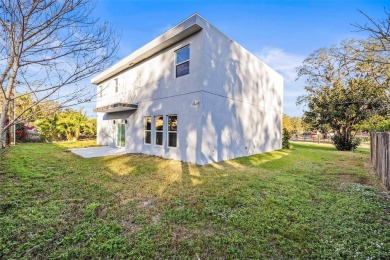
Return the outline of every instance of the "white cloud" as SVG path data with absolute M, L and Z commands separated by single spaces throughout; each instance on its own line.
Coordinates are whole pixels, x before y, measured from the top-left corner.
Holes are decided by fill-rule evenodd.
M 297 77 L 296 68 L 301 65 L 306 56 L 304 56 L 286 52 L 284 50 L 276 48 L 264 48 L 256 54 L 259 58 L 272 68 L 281 74 L 284 78 L 284 112 L 290 116 L 301 116 L 302 112 L 300 108 L 297 108 L 295 104 L 298 96 L 305 94 L 304 85 L 304 80 L 300 79 L 296 80 Z
M 300 66 L 305 57 L 303 56 L 285 52 L 281 49 L 275 48 L 263 48 L 259 53 L 258 51 L 257 56 L 267 64 L 276 70 L 284 76 L 286 81 L 295 81 L 297 76 L 296 71 L 296 67 Z

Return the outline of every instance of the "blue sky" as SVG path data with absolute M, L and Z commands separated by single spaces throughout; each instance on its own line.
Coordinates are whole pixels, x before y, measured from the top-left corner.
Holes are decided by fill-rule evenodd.
M 118 30 L 122 32 L 122 37 L 118 52 L 118 58 L 123 58 L 195 12 L 199 14 L 218 28 L 228 36 L 256 55 L 280 73 L 285 77 L 284 96 L 284 113 L 293 116 L 302 116 L 302 109 L 295 106 L 297 96 L 304 94 L 303 80 L 295 81 L 295 67 L 300 65 L 303 59 L 315 50 L 322 47 L 328 47 L 347 38 L 362 38 L 368 36 L 364 33 L 357 32 L 352 23 L 363 23 L 367 20 L 356 9 L 360 9 L 375 19 L 384 17 L 384 8 L 390 8 L 390 1 L 305 1 L 301 0 L 291 1 L 206 1 L 202 0 L 194 1 L 155 1 L 107 0 L 99 0 L 94 14 Z M 84 107 L 89 115 L 93 115 L 92 110 L 95 104 L 85 104 Z

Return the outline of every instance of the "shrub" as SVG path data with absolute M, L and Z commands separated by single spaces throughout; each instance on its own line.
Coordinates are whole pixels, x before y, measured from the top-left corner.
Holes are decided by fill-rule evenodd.
M 27 137 L 27 128 L 25 124 L 23 123 L 19 123 L 19 122 L 15 124 L 16 141 L 17 140 L 19 142 L 24 142 Z
M 77 111 L 71 109 L 67 109 L 63 111 L 58 113 L 57 113 L 52 117 L 48 117 L 35 121 L 34 124 L 38 127 L 38 131 L 40 136 L 42 140 L 49 142 L 54 141 L 65 140 L 72 141 L 79 140 L 80 137 L 84 137 L 91 138 L 96 136 L 96 119 L 88 119 L 86 115 L 81 110 Z
M 360 144 L 361 140 L 358 138 L 352 138 L 348 137 L 345 135 L 339 135 L 335 134 L 335 135 L 331 137 L 331 139 L 337 149 L 341 151 L 348 151 L 355 150 Z
M 290 149 L 290 145 L 289 141 L 291 137 L 291 135 L 289 131 L 285 128 L 283 128 L 282 146 L 283 149 Z

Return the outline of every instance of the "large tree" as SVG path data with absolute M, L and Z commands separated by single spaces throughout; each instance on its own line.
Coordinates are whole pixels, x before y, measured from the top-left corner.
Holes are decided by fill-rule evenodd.
M 322 48 L 315 51 L 304 60 L 302 66 L 297 67 L 298 77 L 305 77 L 307 88 L 315 89 L 340 83 L 346 84 L 351 79 L 369 79 L 373 81 L 371 86 L 381 88 L 390 89 L 390 69 L 388 61 L 390 61 L 390 56 L 374 49 L 368 48 L 367 45 L 376 46 L 376 40 L 360 40 L 350 39 L 342 41 L 339 45 L 335 45 L 328 48 Z M 374 60 L 379 62 L 372 62 Z
M 350 150 L 353 146 L 353 141 L 355 126 L 371 116 L 377 114 L 382 115 L 386 114 L 389 109 L 389 100 L 388 96 L 389 84 L 389 71 L 384 70 L 383 66 L 363 60 L 361 50 L 366 42 L 353 40 L 343 41 L 340 45 L 321 49 L 316 51 L 303 61 L 303 65 L 298 68 L 298 76 L 306 78 L 306 87 L 307 95 L 303 96 L 298 99 L 298 103 L 307 105 L 304 114 L 304 120 L 317 129 L 328 128 L 332 129 L 335 134 L 334 141 L 338 149 L 345 150 Z M 373 51 L 371 55 L 381 55 Z
M 358 23 L 352 24 L 361 31 L 361 32 L 368 33 L 368 40 L 361 40 L 359 45 L 353 46 L 356 54 L 351 58 L 358 63 L 364 65 L 367 70 L 371 70 L 371 76 L 376 82 L 379 87 L 389 88 L 390 82 L 390 14 L 385 8 L 385 18 L 376 20 L 374 19 L 364 12 L 360 10 L 359 11 L 366 19 L 366 23 L 356 24 Z
M 371 17 L 366 13 L 360 10 L 358 11 L 366 18 L 366 22 L 362 24 L 355 23 L 354 26 L 360 30 L 369 33 L 369 38 L 375 41 L 377 46 L 376 50 L 383 52 L 390 52 L 390 12 L 385 9 L 385 18 L 376 20 Z
M 113 56 L 117 47 L 118 39 L 117 35 L 103 23 L 93 17 L 93 0 L 0 0 L 0 83 L 1 89 L 0 144 L 2 144 L 6 130 L 33 107 L 48 99 L 54 99 L 57 103 L 70 105 L 90 100 L 92 92 L 86 91 L 85 86 L 76 84 L 108 66 L 112 61 Z M 15 120 L 8 115 L 13 102 L 17 101 L 22 98 L 16 92 L 33 96 L 33 101 L 30 106 L 18 111 Z M 7 117 L 11 121 L 6 125 Z
M 308 90 L 309 94 L 306 98 L 307 104 L 307 109 L 304 113 L 304 121 L 319 130 L 323 130 L 328 127 L 334 131 L 334 135 L 333 140 L 336 146 L 340 150 L 350 150 L 354 148 L 354 144 L 353 139 L 356 132 L 356 126 L 360 123 L 374 115 L 385 115 L 387 110 L 388 98 L 385 89 L 372 87 L 374 83 L 367 79 L 352 79 L 345 85 L 339 82 L 333 86 L 327 86 L 323 88 L 314 90 Z

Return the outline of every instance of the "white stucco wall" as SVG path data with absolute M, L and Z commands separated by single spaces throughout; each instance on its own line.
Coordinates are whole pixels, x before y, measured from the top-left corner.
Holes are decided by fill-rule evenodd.
M 202 77 L 202 40 L 201 33 L 198 33 L 162 51 L 143 62 L 134 66 L 107 80 L 100 84 L 103 88 L 102 97 L 97 96 L 97 107 L 108 105 L 114 102 L 128 102 L 136 104 L 141 101 L 150 100 L 154 100 L 179 95 L 201 91 L 202 85 L 200 80 Z M 177 78 L 175 74 L 175 51 L 187 45 L 190 45 L 190 74 Z M 119 92 L 115 93 L 115 80 L 117 77 L 119 81 Z
M 145 61 L 136 65 L 100 84 L 103 88 L 102 98 L 97 97 L 97 108 L 118 102 L 138 104 L 137 110 L 128 112 L 106 113 L 99 113 L 97 118 L 98 130 L 97 142 L 101 145 L 115 146 L 116 135 L 113 120 L 119 123 L 127 119 L 126 132 L 126 149 L 133 153 L 144 153 L 189 162 L 195 162 L 198 155 L 199 140 L 201 119 L 200 104 L 193 106 L 193 101 L 199 101 L 201 97 L 202 83 L 202 40 L 201 31 L 149 58 Z M 152 130 L 152 145 L 144 144 L 144 137 L 143 121 L 145 116 L 156 116 L 163 115 L 165 120 L 164 135 L 164 147 L 158 146 L 153 144 L 155 134 Z M 190 74 L 177 78 L 175 74 L 175 51 L 190 44 Z M 166 116 L 171 114 L 178 114 L 178 148 L 171 148 L 166 145 L 167 137 L 167 126 Z M 115 78 L 119 79 L 119 92 L 115 93 Z
M 223 34 L 209 23 L 205 23 L 203 33 L 203 74 L 202 135 L 201 156 L 196 163 L 203 164 L 280 149 L 282 145 L 282 135 L 281 131 L 282 115 L 283 78 L 277 73 L 244 48 Z
M 250 53 L 216 29 L 197 14 L 194 20 L 204 29 L 167 48 L 138 64 L 103 82 L 103 96 L 97 99 L 97 108 L 118 102 L 138 104 L 138 110 L 118 113 L 98 113 L 98 145 L 115 145 L 115 126 L 112 121 L 121 122 L 127 119 L 126 132 L 126 148 L 129 152 L 150 154 L 173 159 L 200 164 L 204 164 L 277 149 L 281 148 L 282 95 L 283 87 L 283 78 Z M 164 146 L 154 146 L 154 131 L 152 131 L 152 145 L 144 144 L 144 135 L 143 122 L 144 116 L 164 115 Z M 190 74 L 176 78 L 175 73 L 175 50 L 190 44 Z M 167 125 L 166 116 L 170 114 L 178 114 L 178 148 L 170 148 L 166 145 L 167 137 Z M 115 93 L 114 79 L 119 78 L 119 92 Z

